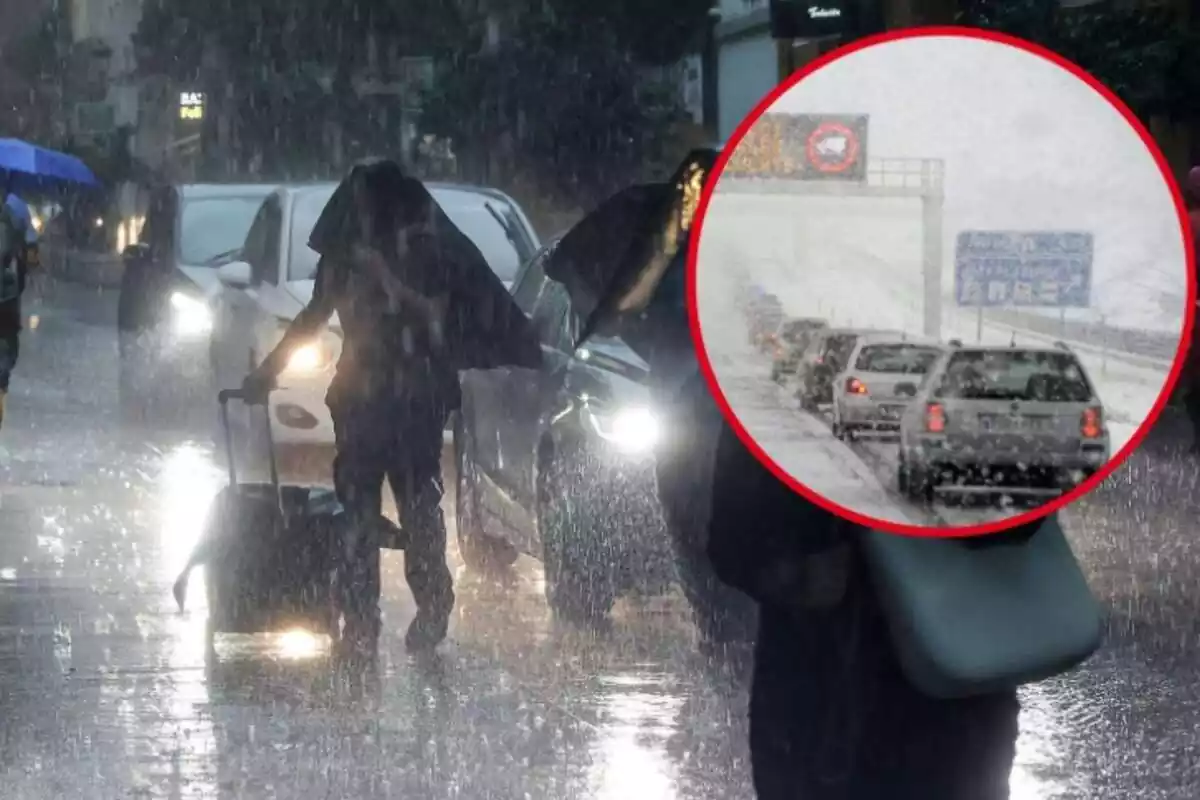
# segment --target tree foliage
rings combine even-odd
[[[581,4],[561,14],[551,2],[552,13],[525,14],[496,49],[444,62],[436,80],[436,90],[424,100],[421,131],[454,140],[458,154],[485,154],[525,180],[532,182],[553,201],[585,205],[633,180],[641,178],[664,160],[667,135],[682,116],[674,86],[656,80],[648,66],[683,55],[678,43],[644,52],[645,61],[636,52],[647,30],[617,30],[612,23],[589,25],[581,21],[594,12]]]
[[[1200,109],[1200,45],[1195,34],[1187,29],[1175,8],[1170,6],[1138,4],[1127,7],[1104,5],[1061,10],[1056,0],[972,0],[961,16],[961,22],[1001,31],[1040,43],[1083,67],[1117,94],[1143,120],[1159,115],[1174,119],[1195,115]]]

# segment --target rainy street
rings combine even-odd
[[[25,333],[0,449],[0,785],[12,800],[163,798],[751,798],[743,721],[744,695],[704,669],[684,607],[676,597],[618,606],[612,630],[596,636],[556,627],[542,598],[539,565],[523,559],[511,586],[491,586],[457,566],[458,607],[439,663],[417,663],[405,656],[402,634],[412,612],[399,552],[384,559],[385,628],[377,677],[335,675],[318,643],[295,633],[260,642],[219,641],[217,667],[205,668],[202,602],[178,615],[169,588],[224,477],[213,451],[210,429],[139,431],[121,427],[116,405],[115,297],[106,293],[53,284],[25,304],[38,325]],[[1148,445],[1096,495],[1063,517],[1110,614],[1109,642],[1079,672],[1027,690],[1012,800],[1067,798],[1188,798],[1200,796],[1197,753],[1200,707],[1195,671],[1200,646],[1200,549],[1193,540],[1197,464],[1181,455],[1190,435],[1186,423],[1168,417]]]

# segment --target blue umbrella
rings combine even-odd
[[[63,182],[93,186],[100,185],[91,170],[78,158],[56,151],[36,146],[24,141],[15,139],[0,139],[0,177],[7,192],[44,188],[47,184]]]

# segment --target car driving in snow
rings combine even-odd
[[[941,354],[942,346],[935,341],[893,334],[865,334],[857,338],[843,369],[833,381],[832,406],[832,431],[840,439],[853,439],[861,432],[891,432],[899,430],[900,420],[911,397],[911,393],[897,392],[897,387],[919,381]]]
[[[801,356],[813,339],[820,331],[829,327],[827,320],[817,318],[788,318],[783,321],[769,341],[772,348],[772,380],[779,382],[795,374]]]
[[[865,335],[881,334],[902,335],[900,331],[879,331],[861,328],[826,328],[818,332],[799,361],[797,376],[800,382],[795,396],[803,409],[812,412],[833,402],[833,383],[835,378],[844,368],[859,339]]]
[[[513,288],[514,300],[532,319],[546,360],[541,370],[511,367],[462,373],[462,408],[453,426],[458,479],[456,513],[460,551],[469,566],[485,571],[508,566],[523,552],[544,562],[545,590],[550,607],[557,613],[574,620],[602,618],[619,595],[628,591],[653,592],[673,580],[670,550],[657,495],[654,469],[656,447],[665,432],[651,402],[648,365],[618,338],[590,337],[583,349],[574,350],[581,322],[563,285],[545,276],[545,265],[554,248],[548,245],[522,269]]]
[[[280,187],[263,200],[236,258],[216,271],[225,289],[213,301],[212,369],[219,386],[238,386],[251,367],[274,348],[294,318],[311,299],[318,256],[307,244],[312,227],[338,184],[330,182]],[[278,444],[332,446],[334,440],[332,422],[324,400],[341,348],[340,326],[336,314],[323,334],[294,353],[268,403]],[[465,185],[430,183],[427,188],[452,221],[474,242],[497,275],[509,284],[522,263],[538,249],[539,239],[519,206],[509,196],[492,189]],[[265,444],[265,420],[253,409],[230,407],[230,417],[240,434],[239,439],[251,453],[259,453]]]
[[[786,316],[782,302],[776,294],[765,292],[752,300],[747,311],[747,319],[749,327],[750,341],[757,347],[765,350],[769,342],[769,338],[778,328]]]
[[[952,346],[942,355],[919,384],[901,421],[897,479],[900,490],[914,499],[931,500],[938,492],[983,493],[1030,497],[1055,496],[1073,487],[1103,466],[1110,458],[1110,443],[1103,405],[1082,363],[1067,345],[1042,346]]]

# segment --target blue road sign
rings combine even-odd
[[[1093,234],[1085,232],[1059,231],[976,231],[962,231],[957,237],[955,261],[955,294],[958,305],[977,307],[1015,306],[1020,307],[1089,307],[1093,250]]]

